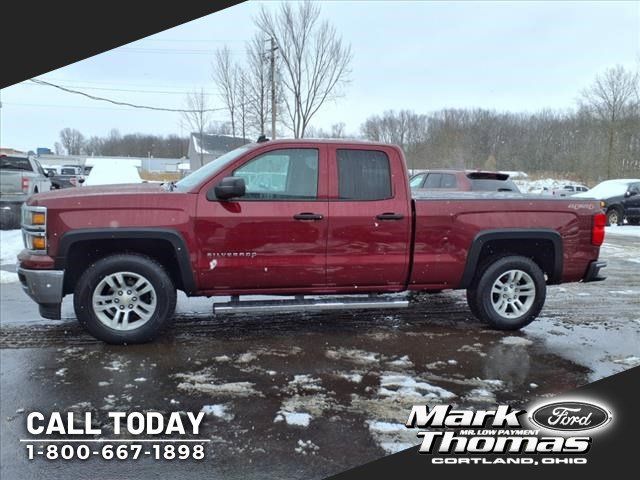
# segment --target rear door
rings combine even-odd
[[[327,286],[346,291],[356,291],[361,287],[363,291],[380,289],[386,291],[403,289],[408,273],[411,219],[408,183],[401,155],[395,148],[355,146],[333,146],[329,152],[330,177],[328,242],[327,251]]]

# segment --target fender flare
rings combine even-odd
[[[80,229],[67,232],[60,238],[57,254],[55,258],[55,269],[65,269],[69,251],[73,245],[79,242],[98,240],[133,239],[151,239],[168,241],[172,246],[178,263],[178,267],[185,293],[190,294],[196,291],[195,280],[186,242],[180,233],[171,229],[147,228],[99,228],[95,229]]]
[[[563,248],[562,237],[556,230],[548,229],[496,229],[494,230],[485,230],[478,233],[474,238],[469,249],[463,274],[459,288],[468,288],[471,284],[475,276],[477,267],[480,262],[480,254],[483,248],[488,242],[496,240],[540,240],[551,241],[554,246],[554,269],[549,276],[549,284],[553,284],[560,283],[563,269]]]

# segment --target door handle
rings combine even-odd
[[[390,220],[401,220],[405,217],[401,214],[390,212],[385,212],[387,213],[383,213],[376,216],[376,219],[383,221]]]
[[[324,215],[307,212],[304,212],[295,215],[292,217],[296,220],[308,220],[315,221],[322,220]]]

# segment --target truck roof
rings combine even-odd
[[[247,145],[253,146],[262,145],[266,143],[278,145],[305,144],[313,145],[322,144],[351,145],[360,145],[384,147],[389,147],[400,148],[395,145],[382,142],[375,142],[366,140],[352,139],[319,138],[306,138],[302,139],[283,139],[267,140],[257,143],[252,143]]]

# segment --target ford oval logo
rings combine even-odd
[[[594,429],[604,425],[610,421],[612,417],[608,411],[600,406],[589,403],[573,401],[564,401],[545,405],[536,409],[532,414],[530,418],[534,424],[544,428],[561,431],[578,431]]]

